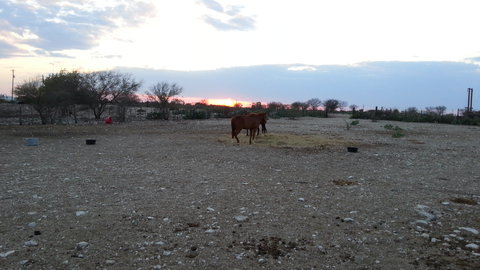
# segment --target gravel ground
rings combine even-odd
[[[480,208],[479,127],[360,120],[360,124],[346,128],[347,119],[337,116],[329,119],[272,119],[267,123],[268,133],[263,139],[284,135],[313,135],[333,140],[337,143],[300,148],[264,146],[258,142],[251,145],[242,133],[240,145],[231,140],[229,120],[161,122],[137,122],[125,124],[72,126],[0,126],[0,269],[339,269],[480,269]],[[405,137],[395,138],[383,127],[387,124],[401,127]],[[39,146],[26,146],[23,138],[39,137]],[[358,146],[358,153],[347,153],[346,146]],[[86,139],[96,139],[96,145],[86,145]]]

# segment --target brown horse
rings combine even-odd
[[[260,125],[264,120],[266,123],[266,113],[261,113],[257,114],[245,115],[236,116],[232,117],[231,121],[232,131],[232,138],[236,138],[238,144],[240,142],[237,136],[241,131],[242,129],[246,129],[250,130],[250,138],[249,143],[251,144],[254,139],[255,139],[255,135],[256,131],[258,131]]]
[[[267,117],[266,113],[251,113],[247,115],[249,116],[256,115],[264,116],[265,117],[261,120],[262,130],[262,134],[265,134],[267,131],[266,127]],[[260,129],[257,129],[257,134],[256,136],[260,135]],[[246,135],[249,136],[249,131],[247,128],[247,132]]]

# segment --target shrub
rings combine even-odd
[[[189,110],[191,111],[186,111],[186,112],[183,118],[188,120],[201,119],[209,119],[210,117],[210,113],[206,111],[202,110]]]

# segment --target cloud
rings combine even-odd
[[[288,70],[293,71],[314,71],[318,70],[313,66],[301,65],[294,65],[296,66],[292,66],[288,68]]]
[[[20,50],[16,47],[9,44],[1,40],[0,41],[0,58],[3,58],[8,56],[8,55],[21,53],[21,50]]]
[[[202,18],[206,23],[212,26],[216,29],[222,31],[246,31],[255,29],[255,24],[256,22],[254,16],[247,16],[241,13],[243,7],[239,6],[227,6],[225,9],[219,2],[212,0],[200,0],[197,2],[215,12],[212,14],[206,15]]]
[[[224,11],[224,10],[223,6],[219,3],[213,0],[199,0],[198,2],[202,4],[208,8],[218,12],[223,13]]]
[[[225,21],[211,16],[205,16],[204,21],[207,23],[211,25],[218,30],[224,31],[237,30],[243,31],[255,29],[255,20],[252,18],[248,17],[236,16],[229,19]]]
[[[97,40],[104,34],[125,26],[136,26],[155,13],[155,7],[152,1],[129,1],[109,2],[113,5],[101,5],[96,1],[51,0],[23,1],[8,1],[0,1],[0,23],[2,35],[2,39],[11,44],[22,44],[32,47],[32,52],[44,51],[43,55],[51,51],[58,51],[70,49],[78,49],[83,50],[91,48],[97,44]],[[12,49],[4,52],[1,57],[12,56],[16,52]]]

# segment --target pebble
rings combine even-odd
[[[219,230],[212,229],[208,229],[204,232],[209,233],[214,233],[218,231]]]
[[[216,210],[210,207],[207,207],[207,210],[212,212]]]
[[[467,227],[459,227],[460,230],[462,230],[470,232],[476,235],[480,234],[479,233],[479,231],[475,229]]]
[[[352,218],[344,218],[343,221],[347,223],[353,223],[354,221],[354,219]]]
[[[160,265],[156,265],[152,267],[154,268],[153,269],[155,270],[159,270],[163,267]]]
[[[165,250],[164,252],[163,250],[163,256],[167,256],[167,257],[172,255],[172,252],[170,251]]]
[[[4,253],[0,253],[0,257],[4,258],[15,253],[15,250],[12,250],[8,251]]]
[[[32,227],[36,227],[37,223],[36,225],[36,222],[30,222],[28,225],[28,226],[34,228]]]
[[[240,222],[244,222],[248,220],[248,217],[247,216],[239,215],[241,216],[236,216],[234,217],[236,221]]]
[[[76,248],[78,250],[82,250],[88,247],[89,245],[89,243],[87,242],[82,241],[82,242],[77,243]]]
[[[263,264],[267,263],[267,260],[264,258],[260,258],[258,261],[258,263]]]
[[[32,239],[32,240],[27,241],[23,244],[28,247],[38,246],[38,242],[37,241]]]
[[[424,220],[417,220],[413,223],[415,224],[424,225],[428,225],[429,224],[428,221]]]
[[[83,216],[87,214],[87,212],[85,211],[76,211],[76,213],[75,213],[77,217],[79,216]]]
[[[106,264],[109,265],[111,265],[115,264],[116,261],[114,260],[106,260]]]
[[[304,202],[306,200],[303,198],[298,198],[298,201]]]
[[[479,249],[479,245],[472,243],[468,244],[465,246],[467,248],[476,250]]]

